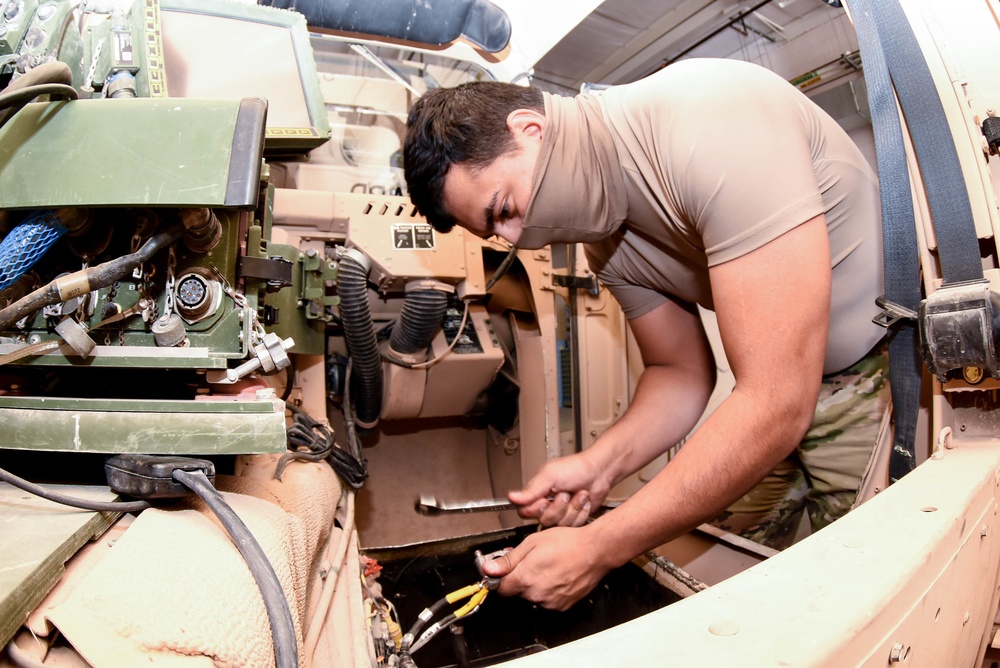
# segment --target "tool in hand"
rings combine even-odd
[[[486,563],[493,561],[505,555],[511,551],[511,548],[505,548],[485,555],[479,550],[475,550],[475,564],[479,573],[482,578],[481,582],[485,589],[492,591],[496,590],[500,584],[500,578],[487,575],[484,571],[483,568]]]
[[[416,510],[419,514],[427,516],[450,513],[496,512],[517,509],[516,505],[503,498],[499,498],[449,502],[440,500],[433,495],[421,495],[415,505]],[[617,506],[619,502],[606,502],[597,507],[593,514],[598,515]],[[552,502],[555,497],[549,496],[547,501]]]
[[[488,594],[499,587],[500,578],[487,576],[483,571],[483,565],[509,552],[510,548],[483,555],[479,550],[475,550],[475,565],[481,577],[480,581],[452,592],[419,613],[417,621],[403,637],[400,651],[401,655],[409,655],[424,646],[427,642],[441,631],[462,619],[477,612]],[[446,609],[448,605],[456,603],[464,599],[469,599],[466,603],[423,630],[424,625]]]
[[[517,507],[506,499],[500,498],[454,502],[439,501],[434,495],[421,495],[416,504],[416,511],[423,515],[435,515],[443,513],[467,513],[511,510]]]

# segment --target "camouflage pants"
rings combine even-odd
[[[760,483],[712,522],[717,527],[775,549],[782,549],[792,544],[804,512],[808,513],[813,532],[826,526],[846,513],[853,504],[877,438],[883,415],[889,399],[887,347],[879,345],[872,353],[844,371],[824,376],[814,419],[797,450]]]

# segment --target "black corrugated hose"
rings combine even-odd
[[[338,275],[340,303],[339,310],[349,354],[353,368],[351,392],[355,402],[355,420],[360,431],[370,431],[377,425],[381,410],[383,387],[382,364],[368,300],[367,275],[371,265],[367,257],[354,249],[350,249],[341,256]]]
[[[397,324],[393,329],[389,344],[390,349],[396,353],[404,355],[419,354],[427,349],[443,320],[448,304],[448,295],[443,291],[432,289],[422,289],[409,293],[406,297]]]

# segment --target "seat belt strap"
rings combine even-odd
[[[980,250],[966,184],[945,112],[928,66],[911,27],[898,0],[880,0],[876,2],[864,1],[869,5],[885,58],[913,143],[914,149],[921,172],[937,240],[937,247],[944,285],[984,280]]]
[[[921,300],[919,256],[909,174],[904,147],[902,129],[889,73],[869,0],[849,0],[863,60],[876,149],[882,211],[885,287],[885,301],[915,316]],[[915,467],[914,446],[921,385],[921,364],[917,344],[917,324],[915,319],[897,316],[878,323],[890,326],[889,361],[890,386],[894,413],[893,445],[889,460],[889,480],[895,482]]]

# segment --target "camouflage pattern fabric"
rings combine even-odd
[[[887,347],[881,344],[872,353],[844,371],[824,376],[813,422],[795,453],[776,467],[764,480],[712,522],[715,526],[775,549],[783,549],[793,542],[804,512],[808,513],[812,530],[816,531],[842,516],[852,507],[878,435],[880,425],[889,400]]]

